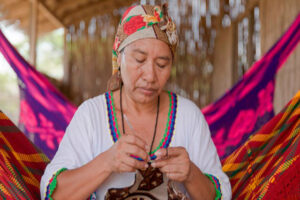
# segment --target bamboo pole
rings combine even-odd
[[[32,0],[30,4],[30,24],[29,33],[30,51],[30,55],[29,59],[30,63],[34,66],[36,66],[36,55],[37,37],[37,32],[38,14],[38,0]]]
[[[68,49],[68,44],[67,37],[69,33],[68,29],[66,28],[64,28],[64,71],[63,82],[64,86],[65,86],[69,85],[70,77],[70,49]],[[69,42],[71,43],[70,40]],[[69,37],[71,37],[70,35]]]

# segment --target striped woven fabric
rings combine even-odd
[[[222,160],[231,154],[235,150],[244,144],[250,136],[255,133],[266,123],[274,117],[273,106],[276,78],[276,74],[281,67],[283,67],[289,56],[300,42],[300,12],[294,21],[281,37],[265,55],[252,66],[236,84],[219,99],[212,104],[202,109],[204,115],[209,125],[210,130],[219,155]]]
[[[41,153],[11,121],[0,110],[0,199],[40,199],[40,193],[39,188],[40,180],[46,165],[49,161],[48,157]]]
[[[233,199],[300,199],[300,133],[300,90],[296,95],[281,112],[266,124],[256,133],[249,138],[244,145],[239,148],[223,161],[223,170],[229,175],[232,185]]]
[[[53,157],[64,134],[65,130],[77,108],[62,95],[50,82],[47,78],[28,63],[2,33],[0,28],[0,51],[15,72],[18,78],[18,83],[20,91],[20,108],[19,127],[26,136],[30,138],[36,146],[42,150],[50,159]]]

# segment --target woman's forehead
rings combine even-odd
[[[168,45],[164,42],[160,40],[152,38],[147,38],[143,39],[137,40],[130,44],[125,48],[126,50],[126,51],[139,53],[147,55],[147,54],[158,53],[166,55],[166,56],[171,55],[171,51]]]

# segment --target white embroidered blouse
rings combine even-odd
[[[41,180],[40,189],[42,199],[48,199],[55,188],[53,181],[58,173],[64,170],[77,168],[88,163],[101,153],[109,149],[120,136],[119,128],[115,126],[115,116],[113,100],[111,91],[90,99],[86,101],[79,107],[70,123],[62,140],[56,154],[52,160],[48,165]],[[191,161],[197,165],[200,170],[204,173],[212,176],[215,182],[215,186],[220,192],[222,196],[218,199],[231,199],[231,188],[229,180],[225,173],[222,171],[222,167],[214,144],[211,138],[209,128],[205,119],[199,108],[195,104],[189,100],[173,93],[169,92],[170,105],[169,112],[169,117],[166,130],[160,144],[156,149],[170,146],[174,147],[181,146],[185,148],[189,154]],[[109,189],[127,187],[133,184],[136,173],[123,173],[121,174],[112,174],[97,190],[92,196],[102,200]],[[177,188],[183,193],[187,193],[182,183],[175,183]]]

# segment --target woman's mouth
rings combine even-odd
[[[157,90],[152,88],[145,88],[141,87],[139,88],[141,92],[145,95],[150,96],[154,94]]]

